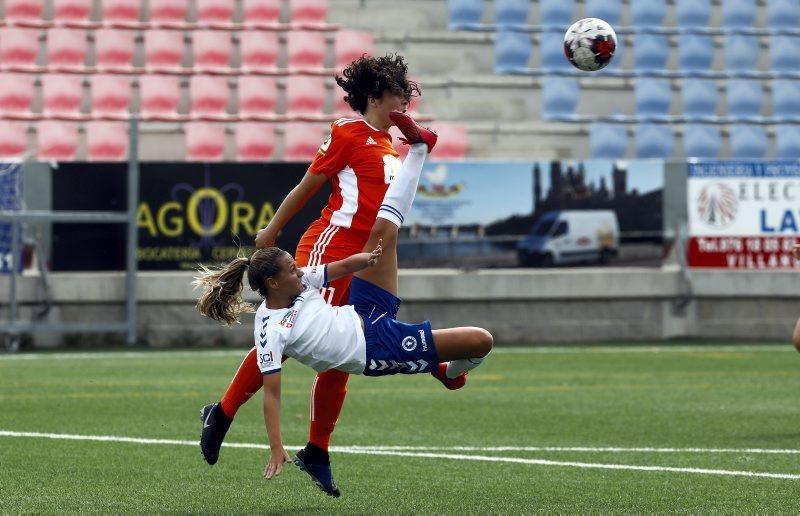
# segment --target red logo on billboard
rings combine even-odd
[[[697,207],[699,216],[708,224],[715,227],[725,227],[734,221],[738,210],[738,201],[735,190],[728,185],[721,183],[713,183],[706,186],[702,189],[698,198]]]

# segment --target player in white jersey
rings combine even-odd
[[[462,386],[465,374],[481,363],[493,346],[493,338],[487,330],[475,327],[432,330],[429,320],[419,324],[407,324],[395,320],[399,307],[396,245],[398,230],[411,206],[426,155],[436,142],[436,134],[418,126],[404,113],[392,113],[392,120],[412,145],[407,158],[387,191],[363,252],[326,265],[298,268],[290,254],[275,247],[259,249],[249,258],[236,259],[220,270],[205,270],[195,283],[205,288],[197,307],[204,315],[231,324],[238,322],[239,315],[254,308],[241,300],[242,283],[245,272],[250,287],[261,294],[263,301],[256,311],[254,333],[264,390],[264,416],[272,452],[264,473],[267,480],[278,475],[290,457],[283,447],[280,428],[280,389],[281,355],[289,356],[318,371],[336,369],[353,374],[376,376],[433,372],[447,376],[439,380],[461,381],[455,388]],[[329,282],[347,274],[354,274],[349,305],[338,307],[327,304],[318,291]],[[329,467],[318,467],[311,458],[298,453],[294,462],[310,475],[323,490],[334,497],[339,495]]]

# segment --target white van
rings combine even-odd
[[[611,210],[566,210],[546,212],[534,225],[528,235],[517,242],[518,263],[522,266],[549,266],[582,262],[587,263],[607,263],[611,257],[617,255],[619,247],[619,226],[615,212]]]

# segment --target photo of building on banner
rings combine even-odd
[[[688,266],[695,267],[741,269],[787,269],[800,268],[800,263],[791,256],[792,245],[799,242],[798,233],[800,225],[800,163],[792,161],[761,163],[739,162],[705,162],[689,163],[688,170],[687,200],[689,223]]]

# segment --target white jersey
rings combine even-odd
[[[281,309],[268,309],[265,300],[256,311],[254,334],[259,367],[263,375],[280,372],[282,355],[291,357],[319,372],[335,369],[350,373],[362,374],[366,365],[366,343],[360,317],[351,305],[335,306],[327,304],[318,290],[327,284],[327,265],[301,268],[304,274],[301,281],[305,288],[290,307]]]

